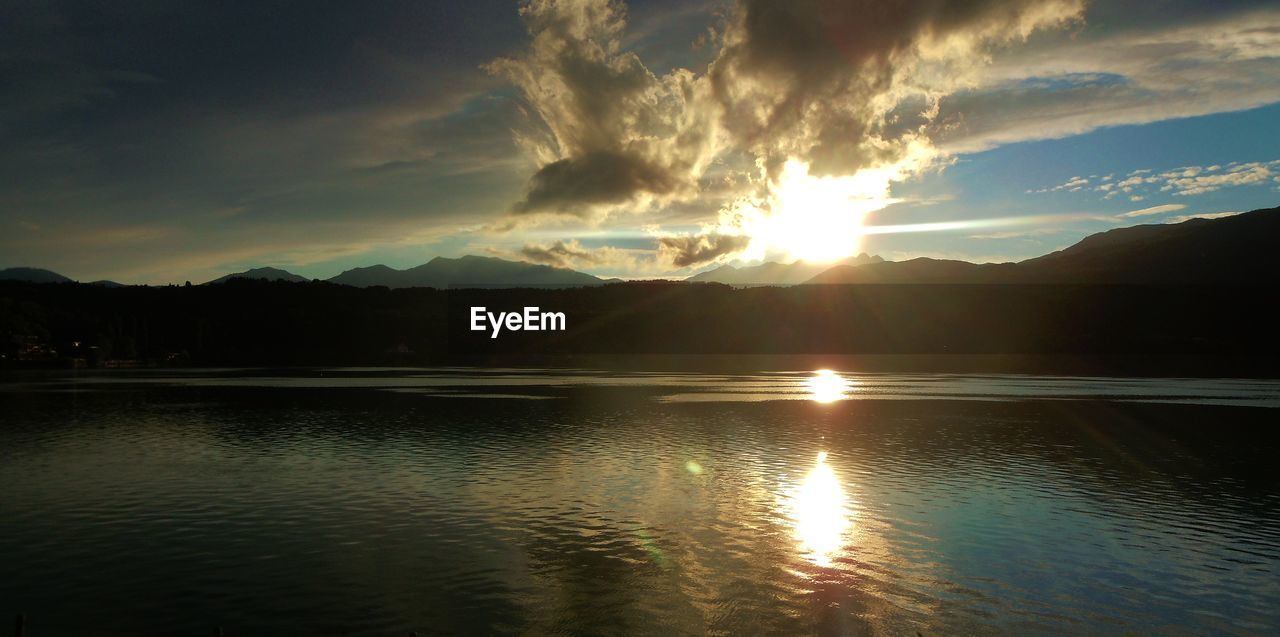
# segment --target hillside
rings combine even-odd
[[[20,281],[34,283],[63,283],[72,281],[73,280],[55,272],[44,269],[29,267],[13,267],[0,270],[0,280],[5,280]]]
[[[1182,284],[1237,284],[1270,283],[1280,280],[1280,267],[1273,255],[1280,232],[1280,208],[1268,208],[1219,219],[1192,219],[1176,224],[1155,224],[1126,227],[1092,235],[1065,249],[1016,263],[982,264],[924,258],[859,266],[836,266],[808,280],[812,284],[889,283],[951,283]]]
[[[233,273],[208,282],[208,284],[217,284],[224,283],[233,279],[247,279],[271,281],[281,280],[288,282],[309,282],[310,279],[292,273],[281,269],[270,267],[261,267],[247,270],[243,272]]]
[[[1065,249],[1021,262],[1018,266],[1032,277],[1051,282],[1200,283],[1248,283],[1275,282],[1280,272],[1275,255],[1280,234],[1280,206],[1217,219],[1192,219],[1176,224],[1144,225],[1117,229],[1092,235]]]

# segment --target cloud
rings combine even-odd
[[[693,235],[665,236],[658,238],[658,252],[661,259],[672,264],[676,268],[695,267],[722,260],[746,248],[751,241],[747,236],[712,233]]]
[[[1136,217],[1159,214],[1181,210],[1187,207],[1185,204],[1164,204],[1122,213],[1120,217]]]
[[[533,40],[526,53],[492,62],[489,69],[513,82],[529,107],[530,126],[517,132],[517,141],[540,166],[511,210],[518,214],[558,213],[599,220],[601,211],[685,208],[712,182],[701,179],[717,159],[746,156],[747,170],[720,172],[740,194],[723,197],[716,219],[698,236],[659,239],[660,258],[680,267],[744,250],[750,228],[733,222],[749,207],[757,217],[777,214],[769,204],[788,160],[801,161],[811,176],[874,174],[888,185],[945,162],[950,154],[973,152],[1010,142],[1065,136],[1108,126],[1246,108],[1280,100],[1280,82],[1269,81],[1280,46],[1280,11],[1264,9],[1185,19],[1138,20],[1110,7],[1098,8],[1109,28],[1061,30],[1062,26],[1084,25],[1085,4],[1074,0],[990,0],[879,5],[831,0],[739,0],[710,44],[718,49],[705,73],[680,69],[658,76],[626,47],[624,6],[605,0],[530,0],[521,9]],[[1136,202],[1158,194],[1187,196],[1274,179],[1276,168],[1266,163],[1200,167],[1200,172],[1139,170],[1125,175],[1082,175],[1036,192],[1092,192]],[[1122,214],[1127,218],[1175,212],[1181,204],[1166,204]]]
[[[1236,162],[1203,166],[1185,166],[1174,169],[1156,172],[1152,169],[1141,169],[1132,171],[1123,179],[1114,183],[1114,188],[1108,183],[1091,185],[1087,179],[1074,177],[1062,184],[1048,188],[1027,191],[1032,193],[1093,191],[1103,193],[1103,199],[1111,199],[1126,194],[1131,201],[1142,201],[1147,195],[1161,193],[1176,196],[1190,196],[1203,194],[1226,188],[1265,184],[1270,180],[1280,178],[1280,159],[1270,161]],[[1180,204],[1168,204],[1129,212],[1122,215],[1131,217],[1178,210],[1187,206]]]
[[[1072,192],[1078,192],[1086,188],[1090,183],[1089,179],[1084,177],[1076,176],[1061,184],[1047,188],[1035,190],[1028,190],[1027,194],[1034,194],[1065,191]],[[1105,184],[1110,190],[1111,184]]]
[[[600,259],[590,251],[584,248],[575,240],[567,241],[556,241],[549,245],[526,244],[520,251],[520,255],[530,262],[561,267],[576,267],[577,263],[598,264]]]
[[[931,2],[882,4],[856,1],[808,0],[780,3],[769,0],[743,0],[732,10],[716,43],[720,48],[704,74],[679,68],[658,77],[633,52],[622,48],[627,18],[622,4],[608,0],[530,0],[520,7],[533,40],[525,53],[495,60],[486,68],[514,83],[529,106],[530,126],[516,132],[518,143],[542,166],[530,179],[525,197],[511,208],[517,214],[548,212],[598,219],[598,213],[696,198],[701,177],[715,158],[746,153],[751,168],[775,179],[788,159],[800,160],[816,175],[847,175],[866,167],[898,166],[895,175],[902,179],[936,161],[926,125],[936,116],[939,98],[971,83],[970,75],[985,63],[990,47],[1024,40],[1035,31],[1080,19],[1084,0],[936,0]],[[759,190],[769,183],[747,179],[743,188]]]
[[[1266,183],[1280,168],[1280,160],[1268,162],[1252,162],[1225,166],[1197,167],[1190,167],[1157,175],[1155,179],[1163,180],[1160,190],[1164,192],[1171,192],[1176,196],[1197,195],[1225,188]]]
[[[807,162],[817,175],[850,174],[863,167],[894,163],[927,146],[929,126],[936,116],[940,98],[973,83],[975,72],[985,64],[990,47],[1023,40],[1037,30],[1059,26],[1081,18],[1084,2],[1075,0],[1000,0],[908,2],[891,3],[817,0],[742,0],[709,76],[725,114],[725,125],[739,145],[749,150],[771,171],[792,157]],[[925,165],[931,158],[924,152],[915,161]]]
[[[680,187],[679,179],[662,166],[653,163],[641,156],[609,151],[595,151],[579,157],[562,159],[543,166],[531,179],[524,199],[515,205],[513,210],[518,213],[545,212],[574,213],[594,204],[611,204],[630,200],[636,193],[645,192],[658,195],[665,195]]]
[[[490,250],[500,256],[518,258],[540,264],[598,272],[608,272],[633,274],[660,274],[687,268],[694,268],[711,263],[726,261],[747,247],[750,237],[722,234],[708,228],[697,233],[685,234],[660,234],[653,237],[653,247],[626,248],[609,245],[594,247],[584,246],[578,239],[558,240],[548,243],[527,243],[517,252]]]
[[[687,70],[677,69],[659,78],[646,67],[635,53],[621,50],[621,39],[627,22],[623,5],[605,0],[531,0],[520,7],[533,40],[527,53],[495,60],[485,68],[517,85],[530,108],[531,126],[517,132],[517,142],[542,166],[529,182],[525,198],[512,208],[515,213],[556,212],[587,217],[620,204],[661,200],[673,194],[695,195],[699,177],[718,150],[717,129],[710,118],[705,87]]]
[[[1255,10],[1222,9],[1219,15],[1198,15],[1187,8],[1170,7],[1168,13],[1183,21],[1157,20],[1150,24],[1124,12],[1141,12],[1137,6],[1107,7],[1095,2],[1089,12],[1121,11],[1109,17],[1113,28],[1085,29],[1070,36],[1047,35],[1020,49],[997,52],[975,85],[941,100],[933,134],[942,151],[968,154],[1012,142],[1058,138],[1088,132],[1102,127],[1135,124],[1252,108],[1280,101],[1280,66],[1274,62],[1280,55],[1280,9],[1259,4]]]
[[[714,263],[722,263],[741,256],[751,245],[753,237],[730,229],[727,233],[714,224],[704,224],[698,231],[683,233],[667,232],[658,224],[646,224],[642,229],[642,234],[632,233],[613,234],[613,240],[626,243],[629,247],[613,245],[586,246],[577,239],[556,240],[549,243],[526,243],[519,251],[491,250],[495,255],[561,267],[583,269],[599,274],[604,273],[628,276],[643,275],[669,275],[674,270],[684,270]]]
[[[519,257],[531,262],[565,268],[578,269],[590,269],[598,271],[614,271],[633,272],[653,269],[654,251],[650,249],[642,250],[621,248],[607,245],[591,248],[584,246],[576,239],[554,241],[549,244],[525,244],[518,252]]]

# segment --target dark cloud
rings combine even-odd
[[[471,98],[499,84],[476,67],[504,50],[522,30],[508,3],[498,0],[433,5],[399,0],[360,6],[324,0],[306,5],[273,3],[106,3],[82,0],[54,1],[24,0],[0,3],[0,142],[11,157],[25,148],[48,151],[60,146],[59,156],[79,166],[48,164],[50,173],[68,174],[80,166],[98,167],[115,184],[158,177],[169,182],[210,183],[223,190],[241,189],[240,179],[290,170],[317,178],[317,168],[420,158],[404,141],[416,138],[416,126],[458,110]],[[273,183],[271,191],[291,190],[290,183]]]
[[[669,262],[676,268],[694,267],[707,264],[745,249],[750,242],[750,238],[745,236],[718,234],[702,234],[696,235],[662,237],[658,238],[658,251],[662,259]]]
[[[929,142],[924,127],[935,117],[937,99],[963,85],[971,67],[981,62],[986,48],[993,43],[1025,38],[1034,30],[1080,17],[1082,0],[927,0],[916,2],[884,2],[877,0],[741,0],[737,17],[725,35],[723,49],[708,75],[725,113],[725,125],[740,145],[753,151],[772,172],[790,156],[809,162],[812,171],[819,174],[849,174],[863,167],[883,164],[906,158],[914,145]]]
[[[595,265],[601,263],[602,259],[591,251],[583,247],[575,241],[556,241],[549,245],[525,245],[520,251],[520,255],[531,262],[559,267],[575,267],[582,264]]]
[[[899,56],[927,40],[938,42],[954,37],[992,37],[1001,32],[1026,31],[1043,19],[1038,13],[1073,14],[1081,4],[1056,0],[927,0],[888,2],[876,0],[793,0],[785,3],[766,0],[742,0],[738,36],[726,49],[723,59],[731,62],[741,71],[772,74],[789,81],[797,77],[800,84],[843,75],[873,62],[877,67],[891,66]]]
[[[578,157],[559,160],[543,166],[530,180],[525,199],[514,206],[514,211],[518,213],[549,212],[576,213],[591,205],[615,203],[628,200],[637,192],[666,194],[679,187],[679,181],[665,169],[641,157],[627,154],[604,151],[597,151]]]
[[[585,246],[576,239],[554,241],[549,244],[526,244],[517,252],[511,253],[501,250],[490,250],[499,257],[524,259],[531,262],[570,269],[588,269],[597,274],[608,273],[632,275],[644,272],[657,274],[670,270],[666,264],[659,264],[651,244],[647,242],[644,246],[630,248],[618,245],[605,245]]]
[[[227,108],[250,106],[258,109],[329,110],[349,105],[427,96],[442,87],[426,69],[449,75],[462,68],[473,72],[476,65],[501,52],[520,34],[520,25],[509,4],[500,0],[477,0],[465,3],[427,3],[399,0],[360,5],[330,0],[301,4],[271,2],[249,3],[185,3],[181,5],[152,2],[106,3],[91,0],[20,0],[0,5],[0,57],[8,72],[40,65],[47,71],[65,71],[72,74],[119,72],[141,73],[160,79],[171,89],[130,105],[149,109],[169,102],[214,99]]]

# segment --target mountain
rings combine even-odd
[[[385,265],[380,264],[372,266],[360,267],[347,270],[329,279],[328,282],[357,287],[368,287],[380,285],[388,287],[404,287],[399,283],[404,271],[396,270]]]
[[[310,279],[292,273],[281,269],[269,267],[262,267],[258,268],[254,268],[241,272],[229,274],[208,282],[208,284],[215,284],[224,283],[232,279],[239,278],[247,279],[266,280],[270,281],[281,280],[288,282],[309,282]]]
[[[798,261],[789,264],[768,262],[755,266],[736,267],[731,265],[726,265],[688,277],[685,281],[696,282],[714,282],[738,286],[793,285],[803,283],[833,266],[829,264]],[[881,257],[868,255],[864,253],[841,261],[840,265],[856,266],[884,262]]]
[[[33,283],[61,283],[74,282],[70,278],[52,271],[44,269],[27,267],[14,267],[0,270],[0,280],[9,280]],[[99,280],[88,283],[92,285],[111,288],[127,287],[123,284],[108,280]]]
[[[378,265],[348,270],[330,279],[329,282],[358,287],[383,286],[394,288],[421,287],[441,288],[458,287],[560,287],[601,285],[603,281],[595,276],[567,269],[487,257],[470,255],[457,258],[436,257],[424,264],[404,270],[397,270],[384,265]]]
[[[981,264],[925,258],[854,266],[837,265],[806,282],[819,284],[864,283],[989,283],[1146,284],[1236,284],[1275,283],[1280,281],[1280,262],[1273,257],[1280,234],[1280,206],[1217,219],[1192,219],[1174,224],[1154,224],[1120,228],[1088,236],[1068,248],[1017,263]]]
[[[14,267],[0,270],[0,280],[13,280],[34,283],[59,283],[72,282],[72,279],[52,271],[44,269],[28,267]]]

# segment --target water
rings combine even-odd
[[[0,611],[30,615],[29,635],[207,635],[218,625],[229,635],[624,634],[1274,634],[1280,631],[1280,480],[1273,469],[1280,384],[1272,381],[819,374],[806,371],[734,375],[442,369],[341,369],[283,373],[248,370],[10,377],[0,390]]]

